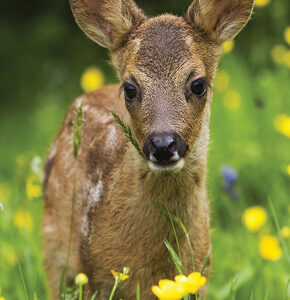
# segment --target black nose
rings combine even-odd
[[[151,160],[155,160],[160,163],[165,163],[176,160],[184,156],[187,149],[187,145],[186,144],[179,134],[175,133],[154,133],[149,135],[144,144],[143,150],[147,158]]]
[[[158,135],[153,137],[152,141],[153,151],[151,152],[154,157],[159,161],[169,161],[177,151],[177,147],[175,139],[171,136],[170,135],[160,136],[159,137]]]

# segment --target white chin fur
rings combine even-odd
[[[153,171],[170,171],[175,170],[182,169],[184,165],[184,159],[180,158],[177,162],[173,164],[168,166],[164,165],[165,166],[159,165],[151,161],[149,161],[149,168]]]

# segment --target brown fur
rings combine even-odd
[[[142,100],[124,104],[123,96],[119,99],[119,85],[109,86],[83,96],[72,105],[59,135],[52,147],[48,158],[45,182],[45,212],[43,226],[45,263],[52,292],[52,299],[57,299],[60,276],[65,264],[69,236],[74,176],[74,165],[76,169],[76,199],[74,213],[73,235],[68,275],[71,281],[78,271],[86,273],[89,278],[88,292],[101,291],[97,299],[107,299],[114,280],[109,270],[121,271],[124,266],[130,267],[132,271],[130,278],[123,283],[118,290],[115,299],[136,299],[136,282],[141,284],[141,300],[155,299],[150,288],[162,278],[173,279],[177,272],[163,241],[167,238],[175,248],[175,240],[169,219],[152,202],[168,206],[169,211],[182,219],[188,231],[194,252],[195,270],[200,271],[210,247],[209,226],[209,211],[206,190],[207,149],[209,132],[210,103],[212,98],[212,85],[221,51],[221,43],[235,35],[246,23],[251,13],[253,1],[223,0],[195,0],[184,18],[167,15],[147,19],[131,0],[70,0],[77,21],[81,27],[93,40],[110,49],[113,63],[122,81],[131,81],[133,75],[141,90]],[[129,123],[141,149],[148,134],[169,130],[177,132],[188,144],[184,167],[180,170],[154,172],[149,168],[147,160],[141,157],[116,124],[107,107],[111,108]],[[77,105],[81,101],[83,105],[84,122],[82,132],[83,137],[77,160],[73,159],[73,123],[76,116]],[[193,271],[189,249],[182,231],[177,226],[177,233],[181,247],[185,275]],[[189,93],[191,81],[204,76],[209,83],[206,95],[200,99]],[[200,293],[205,296],[205,288]],[[208,265],[205,274],[209,271]]]

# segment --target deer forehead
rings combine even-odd
[[[204,43],[197,33],[196,35],[188,24],[183,19],[169,15],[165,15],[150,19],[141,25],[136,33],[136,37],[131,40],[132,51],[129,52],[136,54],[129,60],[126,69],[126,76],[133,73],[149,80],[161,80],[176,82],[177,84],[185,80],[192,71],[197,77],[202,76],[206,76],[206,72],[201,53],[204,53]]]

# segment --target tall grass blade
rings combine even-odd
[[[189,236],[188,232],[181,219],[179,218],[177,218],[177,221],[180,227],[184,233],[186,237],[187,242],[190,250],[191,256],[193,267],[193,271],[195,271],[194,256],[193,250],[192,247]]]
[[[275,224],[276,228],[278,233],[279,239],[283,248],[284,252],[288,262],[288,264],[290,264],[290,260],[288,248],[286,243],[281,233],[281,228],[279,224],[277,215],[272,201],[270,197],[268,199],[270,207]]]
[[[146,158],[145,157],[142,150],[141,150],[139,145],[137,141],[134,137],[131,130],[130,126],[125,124],[121,119],[118,114],[111,110],[110,111],[111,113],[114,118],[120,126],[122,130],[125,134],[126,136],[135,148],[140,155],[144,158]]]
[[[22,282],[25,295],[26,299],[29,300],[29,298],[26,284],[24,278],[22,269],[20,264],[19,261],[17,263],[18,267]]]
[[[38,300],[38,298],[36,292],[34,292],[33,300]]]
[[[203,275],[205,269],[209,260],[211,254],[211,250],[209,250],[206,257],[201,271],[201,275]]]
[[[236,288],[236,284],[238,276],[238,275],[232,280],[230,290],[230,298],[231,300],[235,300]]]
[[[162,211],[165,215],[169,217],[174,234],[178,250],[178,255],[181,265],[181,269],[183,269],[182,265],[181,254],[179,242],[176,231],[173,221],[179,224],[179,219],[175,216],[171,214],[166,204],[165,203],[165,207],[164,207],[158,203],[154,201],[153,200],[153,204]]]
[[[34,299],[36,295],[36,289],[38,281],[38,270],[36,273],[36,276],[32,292],[32,298]]]
[[[98,294],[98,289],[93,295],[91,298],[91,300],[95,300]]]
[[[65,300],[66,298],[66,278],[67,266],[65,266],[63,270],[61,275],[61,279],[59,289],[59,295],[61,300]]]
[[[137,289],[136,296],[136,300],[140,300],[140,284],[141,283],[137,282]]]
[[[181,253],[180,249],[179,242],[175,227],[173,221],[173,216],[170,212],[166,204],[166,210],[170,220],[171,224],[174,234],[177,246],[179,259],[181,264],[181,269],[183,269],[182,262]]]
[[[81,143],[82,137],[82,128],[83,120],[82,107],[82,103],[80,103],[77,110],[77,116],[75,121],[74,122],[73,142],[74,147],[73,148],[74,159],[75,157],[75,160],[78,154],[79,147]]]
[[[164,242],[170,254],[172,259],[179,274],[183,274],[183,270],[181,261],[179,257],[176,253],[172,246],[171,245],[168,240],[165,240]]]
[[[290,299],[289,295],[290,293],[290,280],[289,278],[286,286],[285,292],[283,296],[283,300],[286,299]]]

